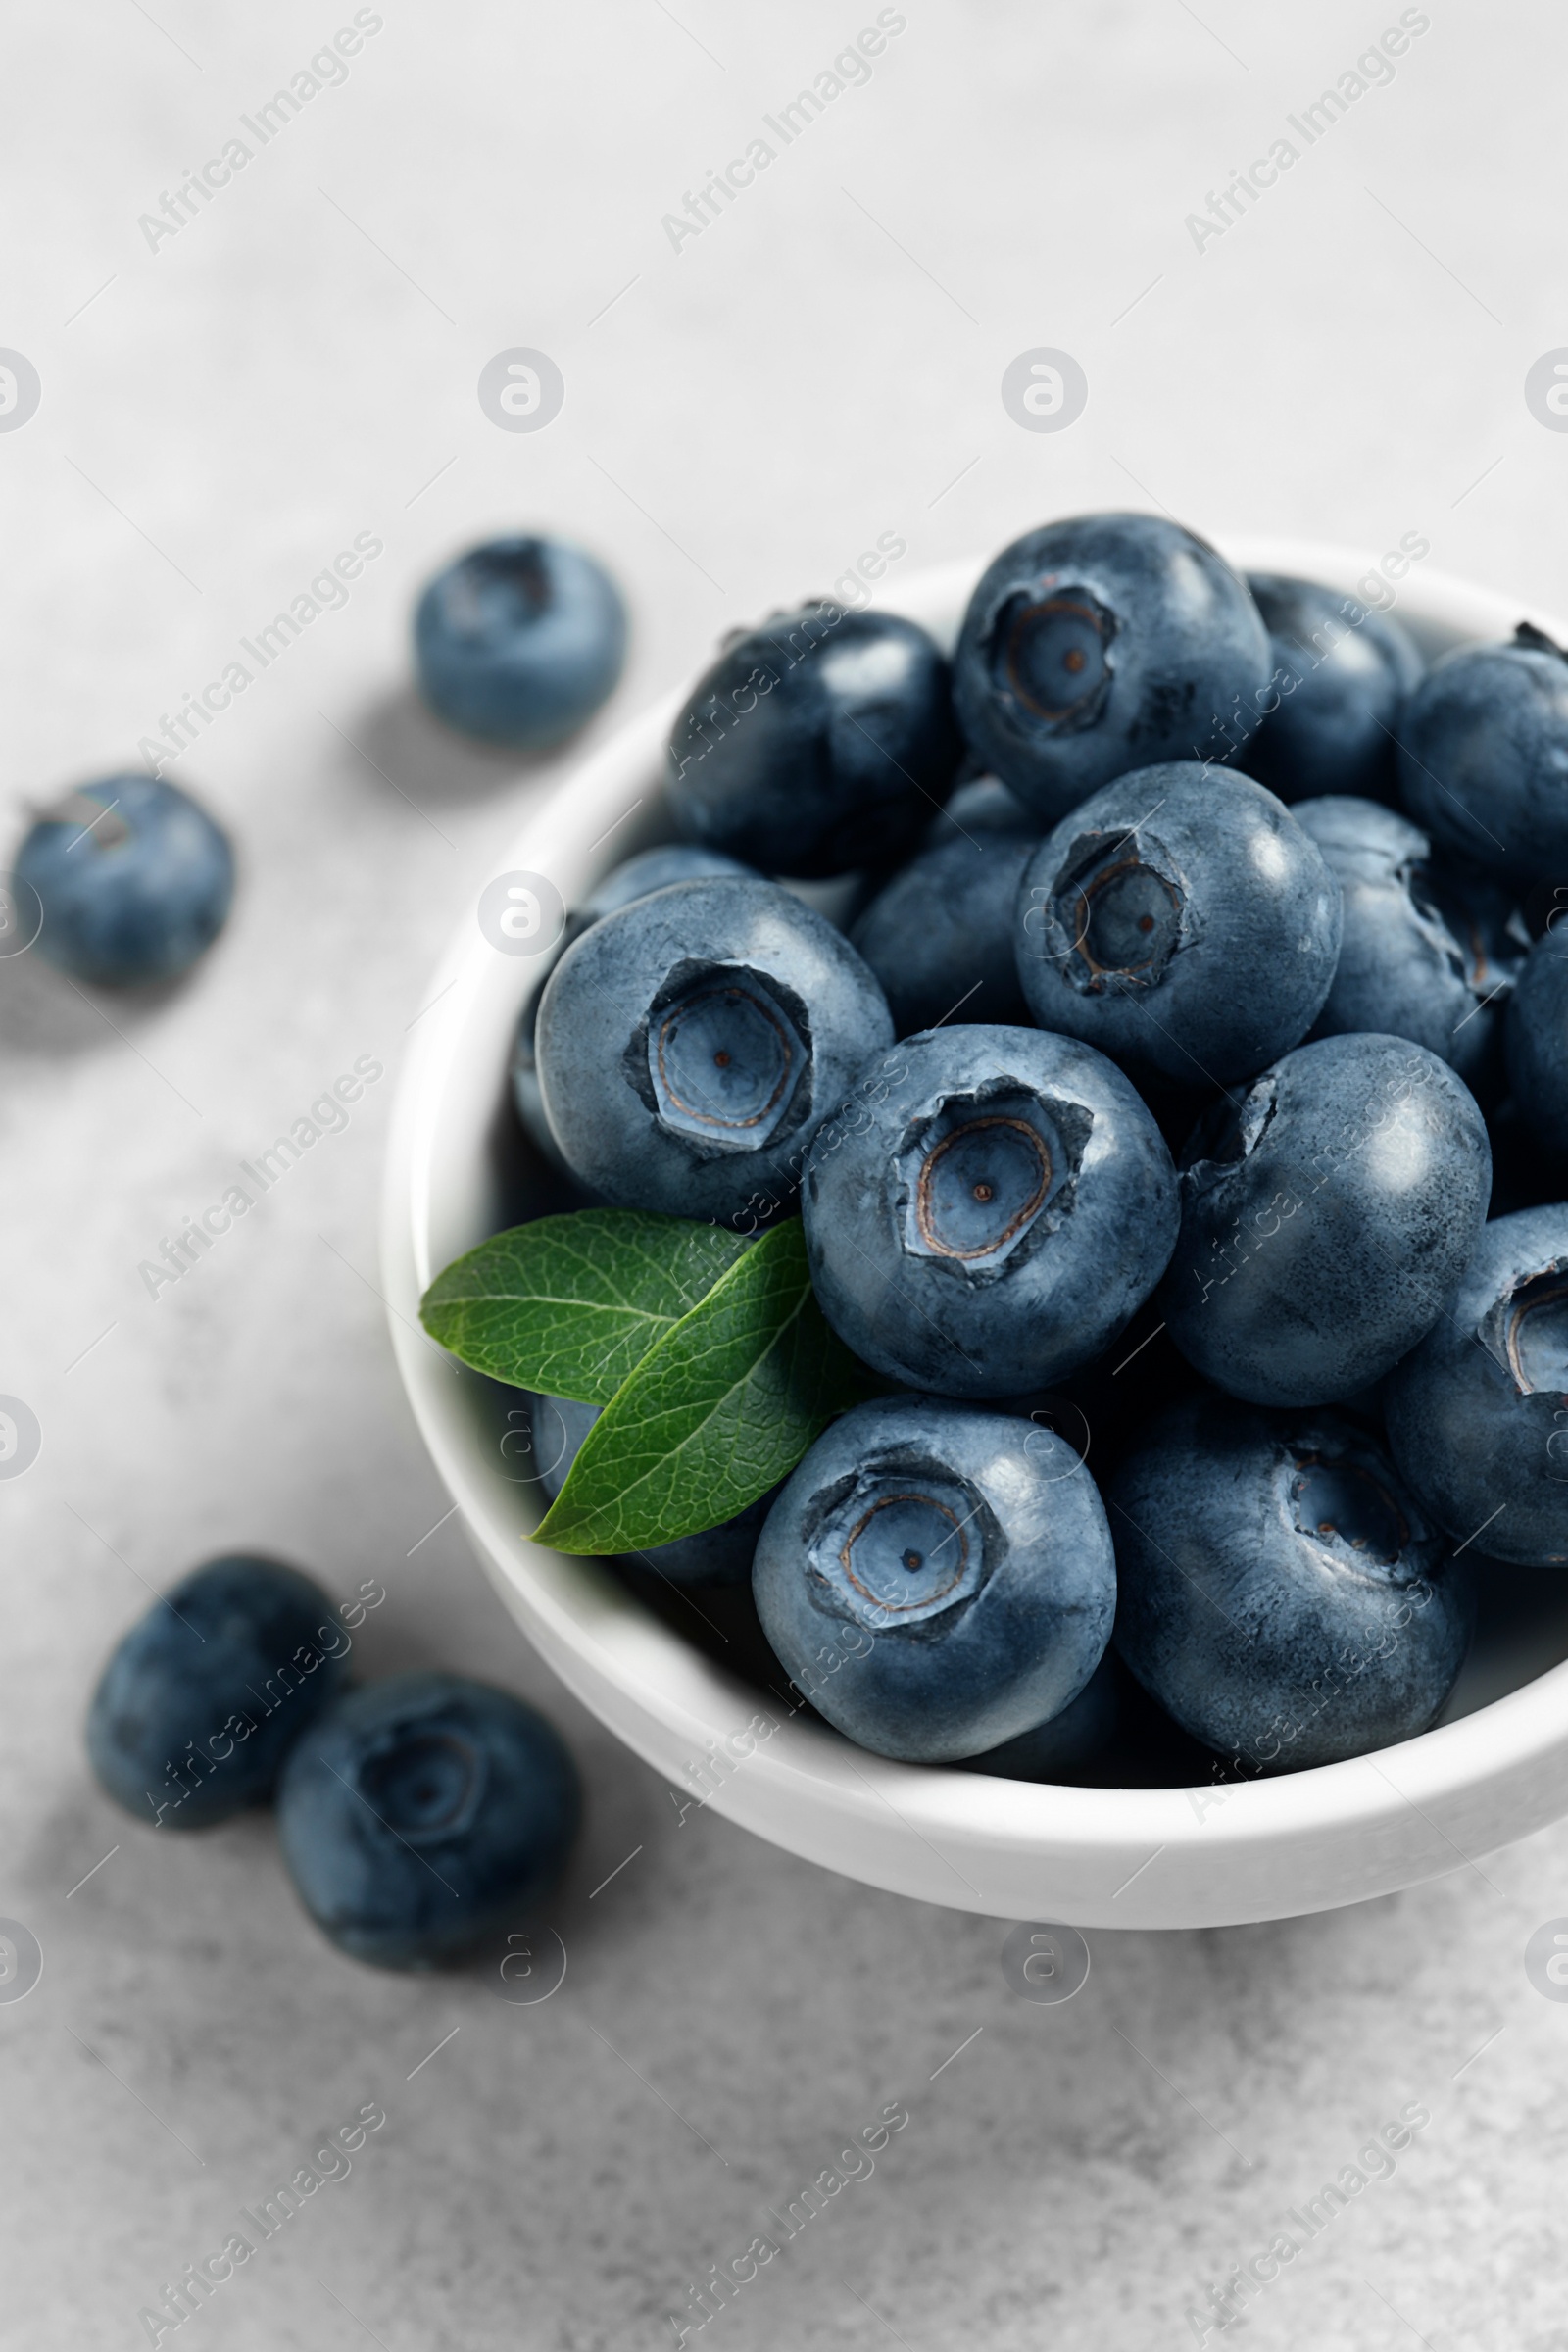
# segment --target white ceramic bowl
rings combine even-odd
[[[793,1852],[881,1888],[978,1913],[1089,1927],[1186,1927],[1254,1921],[1341,1906],[1446,1873],[1568,1812],[1568,1597],[1545,1575],[1513,1633],[1477,1651],[1438,1729],[1373,1756],[1250,1784],[1196,1790],[1043,1787],[876,1758],[737,1679],[650,1614],[606,1568],[531,1545],[535,1513],[509,1432],[507,1393],[454,1365],[417,1328],[417,1298],[443,1265],[512,1219],[502,1169],[512,1118],[506,1074],[513,1026],[540,968],[488,945],[470,906],[429,989],[398,1091],[385,1190],[383,1262],[394,1350],[421,1432],[484,1564],[535,1645],[580,1700],[673,1786]],[[684,690],[626,728],[558,791],[495,869],[548,874],[569,906],[631,850],[663,837],[661,749]],[[1417,565],[1398,586],[1396,611],[1431,653],[1461,640],[1508,636],[1522,613],[1516,605]],[[1377,565],[1375,557],[1314,544],[1239,540],[1223,550],[1240,568],[1304,574],[1349,590]],[[886,600],[951,645],[980,564],[961,564],[897,580]],[[746,1729],[760,1714],[777,1726],[760,1740]]]

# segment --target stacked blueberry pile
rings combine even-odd
[[[513,1077],[519,1118],[578,1205],[485,1246],[433,1286],[426,1325],[470,1363],[532,1390],[549,1542],[639,1558],[672,1584],[751,1583],[761,1631],[798,1690],[849,1739],[892,1758],[1112,1782],[1136,1718],[1243,1774],[1324,1765],[1417,1734],[1435,1722],[1460,1670],[1474,1615],[1476,1560],[1568,1561],[1568,956],[1543,877],[1568,874],[1568,660],[1536,629],[1425,663],[1397,621],[1308,581],[1239,577],[1203,541],[1164,519],[1108,514],[1050,524],[1005,549],[975,588],[953,662],[909,620],[816,603],[733,639],[687,702],[669,744],[667,801],[678,839],[620,867],[575,916],[519,1027]],[[771,1402],[743,1422],[704,1378],[771,1283]],[[605,1269],[634,1240],[642,1260],[684,1246],[690,1277],[668,1307],[630,1306]],[[561,1301],[572,1227],[582,1308],[607,1348],[537,1337]]]

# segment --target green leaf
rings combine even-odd
[[[694,1309],[668,1330],[627,1379],[594,1426],[534,1540],[575,1554],[638,1552],[719,1524],[757,1498],[790,1471],[832,1418],[863,1394],[861,1368],[825,1323],[811,1289],[801,1223],[793,1219],[758,1239]]]
[[[420,1318],[427,1332],[465,1363],[505,1383],[591,1404],[608,1405],[640,1360],[697,1305],[750,1246],[745,1238],[714,1226],[649,1212],[603,1208],[544,1218],[497,1235],[443,1270],[421,1299]]]

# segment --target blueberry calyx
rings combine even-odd
[[[1568,662],[1568,652],[1546,633],[1529,621],[1521,621],[1516,627],[1513,643],[1517,650],[1549,654]]]
[[[358,1775],[359,1792],[393,1833],[411,1845],[466,1834],[482,1800],[489,1774],[484,1756],[471,1741],[451,1731],[423,1732],[402,1731],[363,1759]]]
[[[1182,941],[1186,897],[1179,880],[1156,863],[1135,831],[1117,836],[1086,836],[1075,842],[1053,889],[1053,918],[1071,945],[1066,970],[1074,985],[1083,993],[1102,994],[1112,981],[1127,990],[1157,984]]]
[[[786,1115],[808,1059],[805,1042],[775,994],[756,973],[727,968],[705,975],[655,1008],[647,1032],[648,1071],[658,1116],[670,1133],[747,1148],[770,1139]]]
[[[1067,733],[1088,726],[1099,717],[1110,693],[1114,670],[1110,648],[1116,632],[1116,616],[1085,588],[1044,581],[1034,593],[1019,592],[1004,600],[996,616],[991,634],[991,669],[997,687],[1052,728]]]
[[[1047,1233],[1055,1231],[1067,1210],[1094,1117],[1079,1105],[1045,1102],[1028,1092],[1005,1087],[944,1100],[931,1117],[915,1121],[906,1134],[899,1156],[904,1249],[910,1254],[947,1262],[959,1271],[985,1279],[998,1273],[1014,1250],[1043,1223]]]
[[[1477,1340],[1511,1381],[1518,1396],[1544,1392],[1568,1393],[1568,1284],[1561,1259],[1553,1259],[1534,1273],[1525,1273],[1487,1310],[1476,1332]]]
[[[1296,1456],[1290,1492],[1295,1525],[1299,1533],[1322,1543],[1338,1561],[1348,1549],[1354,1556],[1350,1564],[1361,1570],[1374,1566],[1394,1571],[1393,1581],[1402,1581],[1397,1573],[1410,1543],[1411,1531],[1405,1514],[1378,1473],[1346,1454],[1307,1450]]]
[[[821,1603],[873,1631],[922,1625],[971,1600],[988,1574],[988,1513],[982,1500],[962,1484],[912,1461],[872,1461],[858,1475],[837,1484],[822,1499],[805,1545],[808,1574]]]

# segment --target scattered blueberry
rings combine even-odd
[[[1273,795],[1245,775],[1188,761],[1135,771],[1097,792],[1065,817],[1037,851],[1018,899],[1015,931],[1018,966],[1033,1016],[1043,1027],[1083,1039],[1141,1079],[1155,1075],[1194,1088],[1224,1086],[1249,1076],[1304,1038],[1331,988],[1340,947],[1340,891],[1320,851]]]
[[[720,854],[679,844],[665,844],[637,853],[611,870],[569,916],[561,941],[549,958],[520,1016],[514,1036],[511,1072],[514,1104],[524,1130],[551,1166],[564,1170],[565,1165],[545,1115],[537,1072],[536,1028],[544,983],[562,954],[597,919],[677,881],[721,876],[746,877],[751,870]]]
[[[145,773],[130,772],[80,785],[37,819],[17,854],[16,878],[35,892],[44,911],[38,951],[72,977],[102,985],[126,986],[171,980],[187,969],[220,934],[230,908],[235,865],[227,837],[198,804],[174,785]]]
[[[1400,1469],[1425,1505],[1457,1541],[1469,1544],[1485,1531],[1484,1549],[1491,1557],[1531,1566],[1568,1562],[1568,1204],[1527,1210],[1490,1222],[1446,1310],[1390,1378],[1385,1396],[1389,1438]]]
[[[1452,859],[1492,875],[1522,895],[1544,874],[1568,876],[1568,659],[1546,636],[1525,624],[1511,643],[1458,648],[1438,662],[1408,699],[1400,730],[1400,792],[1406,811]]]
[[[872,1752],[917,1762],[944,1763],[973,1756],[1058,1715],[1083,1690],[1107,1645],[1115,1604],[1114,1558],[1104,1512],[1093,1481],[1068,1444],[1028,1422],[924,1396],[882,1399],[854,1408],[829,1428],[787,1481],[764,1525],[754,1567],[754,1594],[767,1639],[798,1687],[827,1720]]]
[[[674,725],[668,753],[668,800],[677,828],[687,840],[723,851],[766,872],[812,878],[891,862],[909,851],[952,786],[961,748],[951,706],[949,664],[925,630],[899,615],[851,611],[825,600],[780,615],[730,642],[700,682]]]
[[[1013,947],[1014,909],[1020,883],[1036,845],[1030,840],[995,832],[966,839],[958,835],[920,853],[888,881],[855,924],[851,937],[882,987],[899,1036],[937,1025],[960,1012],[966,1022],[1026,1024],[1029,1018]]]
[[[1423,1049],[1391,1036],[1349,1035],[1303,1045],[1260,1076],[1238,1103],[1223,1102],[1200,1124],[1182,1160],[1181,1229],[1159,1300],[1175,1343],[1200,1371],[1230,1394],[1255,1403],[1298,1407],[1346,1399],[1386,1374],[1431,1328],[1471,1254],[1485,1218],[1492,1174],[1487,1130],[1475,1101],[1449,1067]]]
[[[1132,770],[1164,762],[1231,758],[1258,725],[1271,669],[1267,632],[1245,583],[1203,540],[1162,517],[1107,513],[1050,523],[1013,543],[988,566],[971,598],[955,662],[955,701],[971,750],[1048,823],[1054,823],[1098,788]]]
[[[1506,1010],[1506,1058],[1514,1104],[1524,1128],[1552,1157],[1568,1157],[1568,928],[1553,925],[1533,948]]]
[[[1250,1773],[1273,1773],[1331,1763],[1413,1737],[1433,1724],[1457,1677],[1473,1622],[1473,1595],[1463,1562],[1450,1560],[1448,1542],[1424,1514],[1374,1439],[1348,1415],[1334,1411],[1266,1413],[1209,1395],[1170,1408],[1124,1460],[1109,1491],[1118,1571],[1116,1648],[1150,1691],[1191,1735]]]
[[[1474,1088],[1492,1071],[1503,1011],[1529,950],[1529,934],[1508,897],[1483,876],[1435,865],[1428,837],[1394,810],[1364,799],[1337,794],[1297,803],[1292,814],[1321,850],[1342,890],[1344,916],[1340,955],[1332,988],[1313,1028],[1314,1037],[1362,1032],[1405,1037],[1446,1060]]]
[[[730,1219],[764,1203],[763,1218],[791,1202],[804,1151],[863,1061],[892,1042],[892,1023],[876,980],[839,932],[789,893],[768,881],[718,879],[675,884],[603,917],[570,947],[550,977],[540,1005],[536,1053],[545,1111],[571,1173],[612,1203],[687,1216]]]
[[[1242,758],[1246,770],[1289,805],[1310,796],[1343,793],[1389,803],[1396,799],[1397,727],[1405,700],[1423,675],[1424,662],[1408,632],[1395,617],[1313,581],[1273,574],[1253,574],[1248,582],[1270,636],[1273,672],[1265,717]]]
[[[683,1588],[741,1586],[749,1581],[758,1536],[777,1492],[774,1488],[734,1517],[713,1528],[625,1557]],[[560,1494],[585,1438],[603,1408],[564,1397],[532,1397],[530,1417],[538,1479],[551,1502]]]
[[[208,1826],[269,1799],[287,1751],[337,1692],[350,1641],[330,1600],[312,1580],[291,1567],[264,1558],[233,1554],[210,1561],[181,1578],[123,1636],[104,1669],[90,1706],[86,1734],[90,1762],[106,1792],[149,1825],[187,1829]]]
[[[427,1969],[458,1957],[486,1934],[527,1913],[559,1877],[577,1831],[581,1806],[578,1774],[561,1738],[540,1714],[507,1691],[446,1672],[413,1672],[356,1689],[325,1713],[292,1749],[277,1791],[277,1828],[284,1860],[305,1907],[332,1941],[355,1958],[389,1968]]]
[[[853,1350],[894,1380],[958,1396],[1009,1396],[1048,1383],[1098,1353],[1156,1285],[1171,1250],[1179,1213],[1169,1154],[1151,1115],[1121,1072],[1100,1054],[1071,1039],[1023,1028],[954,1025],[906,1039],[879,1066],[868,1063],[849,1104],[818,1133],[808,1159],[802,1205],[812,1280],[823,1313]]]
[[[553,746],[584,724],[612,693],[621,673],[628,630],[620,593],[605,569],[582,550],[541,536],[515,535],[496,539],[470,550],[431,580],[418,601],[413,628],[419,687],[434,712],[457,730],[483,740],[533,749]]]

